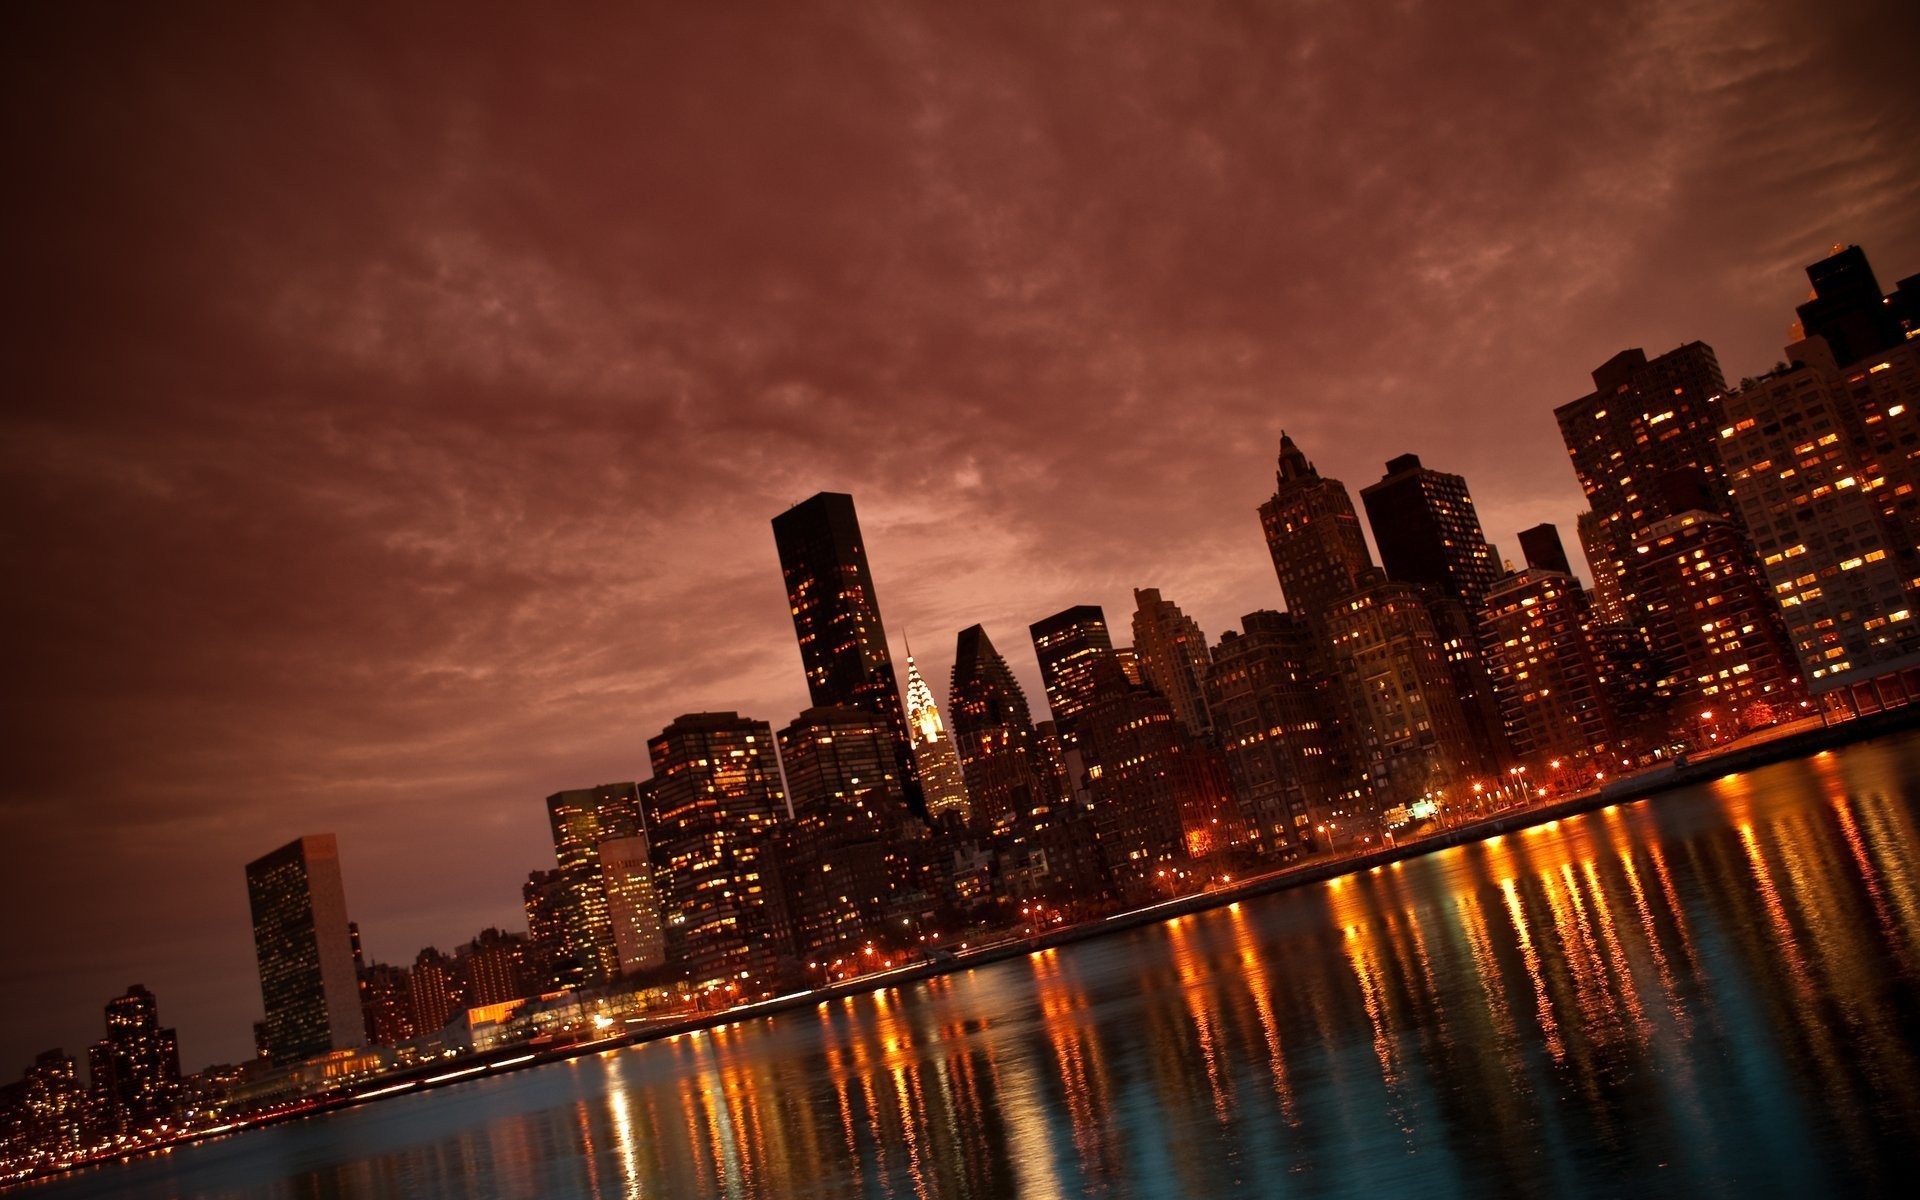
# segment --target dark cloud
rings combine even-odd
[[[561,13],[518,5],[332,11],[322,7],[20,8],[7,14],[4,477],[7,780],[0,910],[14,914],[0,993],[5,1065],[98,1036],[97,1006],[136,978],[155,988],[192,1064],[243,1054],[257,1004],[240,864],[304,831],[340,834],[352,907],[375,955],[395,959],[518,918],[518,881],[549,858],[539,799],[553,789],[645,774],[644,739],[682,711],[731,707],[784,723],[805,701],[767,520],[822,487],[857,495],[888,621],[941,693],[955,629],[982,620],[1037,693],[1024,624],[1069,603],[1099,601],[1124,629],[1134,586],[1159,586],[1216,635],[1245,611],[1279,603],[1255,521],[1281,425],[1356,490],[1403,450],[1468,476],[1495,541],[1579,507],[1549,411],[1617,349],[1709,339],[1734,378],[1773,362],[1809,263],[1834,242],[1862,242],[1889,277],[1920,269],[1912,6],[1697,3],[1610,7],[1507,4],[621,6]]]

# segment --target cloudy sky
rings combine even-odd
[[[1072,603],[1099,602],[1124,627],[1134,586],[1158,586],[1216,636],[1247,610],[1281,605],[1256,521],[1281,427],[1356,491],[1402,451],[1466,475],[1501,551],[1532,522],[1571,524],[1580,500],[1551,416],[1615,350],[1709,340],[1732,379],[1774,363],[1811,263],[1836,242],[1864,244],[1886,282],[1920,270],[1920,108],[1911,78],[1920,11],[1906,3],[1182,3],[1162,5],[913,4],[536,6],[8,6],[0,32],[6,172],[0,446],[6,765],[0,796],[0,1075],[56,1043],[75,1053],[101,1034],[100,1004],[135,980],[154,987],[190,1068],[247,1054],[259,1006],[241,865],[302,832],[338,833],[350,906],[374,956],[397,961],[495,924],[522,928],[518,884],[551,859],[540,799],[558,788],[645,775],[644,740],[681,712],[731,708],[783,724],[805,701],[768,519],[818,489],[855,494],[896,653],[905,634],[942,697],[957,629],[979,620],[1035,689],[1025,623]]]

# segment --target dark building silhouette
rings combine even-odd
[[[409,975],[405,966],[375,962],[362,967],[359,979],[366,1035],[369,1045],[394,1046],[415,1037]]]
[[[788,817],[772,731],[768,723],[721,711],[683,715],[647,743],[655,778],[641,797],[662,893],[668,962],[697,991],[732,994],[761,992],[774,976],[781,956],[790,951],[790,932],[781,895],[775,825]]]
[[[1899,345],[1906,339],[1903,319],[1912,303],[1914,279],[1902,280],[1900,292],[1893,297],[1884,297],[1863,249],[1852,244],[1805,268],[1815,297],[1798,306],[1797,312],[1805,337],[1821,337],[1830,348],[1837,366],[1847,367],[1869,356]]]
[[[1390,579],[1421,584],[1476,611],[1500,571],[1498,559],[1487,541],[1463,476],[1424,467],[1416,454],[1403,454],[1387,462],[1384,477],[1360,492],[1383,567]]]
[[[558,869],[550,871],[533,871],[522,888],[523,905],[528,925],[527,970],[530,986],[537,991],[576,987],[586,980],[586,968],[573,947],[568,923],[573,893],[569,882]]]
[[[1556,572],[1571,576],[1573,572],[1557,528],[1552,523],[1543,523],[1521,531],[1518,536],[1524,562],[1527,568]]]
[[[1029,626],[1052,716],[1069,746],[1074,742],[1076,717],[1092,700],[1094,663],[1115,653],[1102,608],[1092,605],[1080,605],[1061,611]]]
[[[976,624],[959,633],[948,695],[954,745],[972,807],[974,825],[984,832],[1006,830],[1020,814],[1040,802],[1040,766],[1035,757],[1033,724],[1024,691],[982,627]]]
[[[1261,521],[1288,612],[1318,629],[1330,608],[1356,591],[1373,564],[1349,494],[1341,481],[1322,478],[1293,441],[1283,433],[1278,460],[1275,495],[1260,508]]]
[[[335,1050],[363,1046],[365,1035],[335,836],[325,834],[302,837],[245,866],[270,1057],[278,1066]]]
[[[1566,572],[1533,567],[1506,576],[1496,584],[1483,609],[1484,640],[1509,744],[1537,782],[1554,781],[1587,780],[1614,767],[1614,750],[1624,738],[1607,681],[1606,659],[1594,640],[1594,625],[1588,597],[1575,579]]]
[[[851,495],[821,492],[774,518],[772,525],[812,704],[817,707],[852,707],[874,713],[886,721],[895,746],[896,768],[905,800],[913,813],[927,815],[911,751],[909,733],[868,560]]]

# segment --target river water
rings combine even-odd
[[[1134,932],[720,1030],[508,1075],[238,1136],[28,1189],[35,1196],[492,1196],[525,1197],[1159,1196],[1800,1195],[1905,1192],[1920,1144],[1920,734],[1773,767]]]

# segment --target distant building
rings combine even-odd
[[[789,949],[790,935],[778,879],[775,826],[788,815],[771,727],[765,722],[721,712],[683,715],[648,742],[654,786],[643,794],[647,829],[659,879],[665,882],[663,901],[668,962],[697,990],[757,992],[773,979],[779,959]]]
[[[953,743],[948,735],[936,701],[909,653],[908,657],[907,712],[911,745],[929,816],[934,817],[950,814],[964,822],[970,818],[971,808],[962,771]]]
[[[1424,596],[1416,587],[1376,577],[1373,582],[1334,606],[1324,617],[1334,666],[1344,686],[1346,706],[1354,719],[1346,741],[1380,811],[1429,799],[1439,803],[1464,796],[1473,778],[1489,773],[1492,765],[1482,759],[1455,688],[1442,638],[1435,627]],[[1362,819],[1360,828],[1345,832],[1364,835],[1376,832]]]
[[[1613,766],[1613,752],[1623,737],[1607,681],[1606,660],[1593,641],[1593,618],[1586,594],[1575,579],[1563,572],[1531,567],[1507,576],[1495,585],[1482,611],[1484,640],[1509,743],[1536,780],[1547,782],[1552,769],[1568,771],[1566,778],[1588,778]]]
[[[172,1110],[181,1079],[176,1031],[159,1026],[156,1000],[150,990],[137,983],[105,1006],[106,1036],[99,1048],[101,1054],[89,1056],[92,1090],[109,1115],[109,1123],[114,1133],[132,1133],[149,1127]]]
[[[614,926],[609,913],[609,900],[599,846],[605,841],[645,836],[639,785],[633,782],[622,782],[554,793],[546,802],[557,867],[566,882],[568,895],[563,916],[568,948],[583,967],[588,981],[609,981],[619,976],[621,969]]]
[[[1260,509],[1260,518],[1288,612],[1318,631],[1328,611],[1359,589],[1373,566],[1358,519],[1345,486],[1339,480],[1323,479],[1289,436],[1282,434],[1274,495]]]
[[[316,1055],[364,1046],[365,1036],[335,836],[326,834],[302,837],[245,866],[270,1058],[278,1065],[291,1064]]]
[[[426,1038],[447,1026],[456,1014],[463,1013],[468,1006],[465,983],[456,960],[430,945],[419,952],[408,976],[410,1011],[417,1038]]]
[[[1424,467],[1416,454],[1403,454],[1387,462],[1384,478],[1360,491],[1380,556],[1381,565],[1390,579],[1423,585],[1476,611],[1502,570],[1496,553],[1487,541],[1463,476]]]
[[[661,966],[666,958],[664,913],[649,839],[642,828],[630,836],[608,838],[600,842],[597,853],[618,971],[624,975]]]
[[[1189,731],[1197,736],[1204,736],[1213,727],[1204,686],[1211,664],[1206,638],[1195,621],[1175,604],[1163,599],[1158,589],[1135,589],[1136,610],[1133,618],[1134,646],[1145,682],[1167,699]]]
[[[902,801],[887,726],[876,714],[849,708],[810,708],[779,732],[779,742],[793,816],[783,829],[786,859],[783,874],[797,953],[802,960],[820,962],[842,949],[857,953],[866,940],[896,938],[909,884],[909,864],[900,846],[899,825]]]
[[[580,986],[586,980],[586,970],[573,946],[569,917],[573,892],[570,881],[557,869],[550,871],[533,871],[522,887],[523,904],[528,926],[528,943],[525,967],[531,986],[540,991]]]
[[[1094,662],[1113,655],[1113,646],[1102,608],[1091,604],[1071,607],[1030,625],[1029,629],[1051,713],[1067,745],[1074,743],[1077,716],[1092,702]]]
[[[396,1046],[416,1036],[413,1018],[409,973],[405,966],[374,962],[363,967],[359,977],[362,1006],[367,1044],[377,1046]]]
[[[529,991],[522,967],[524,937],[489,927],[456,951],[455,958],[464,987],[464,1003],[469,1008],[491,1006],[526,997]]]
[[[909,734],[868,559],[851,495],[822,492],[778,515],[772,523],[789,603],[813,706],[860,708],[884,719],[889,730],[904,798],[910,810],[924,817],[926,809],[913,760]]]
[[[949,693],[955,748],[972,807],[974,824],[984,832],[1005,831],[1019,815],[1041,801],[1041,765],[1035,757],[1033,724],[1024,691],[982,627],[975,624],[958,635]]]
[[[1243,632],[1228,630],[1213,651],[1207,690],[1216,735],[1224,751],[1235,793],[1263,851],[1287,857],[1313,850],[1315,827],[1346,817],[1356,798],[1330,714],[1338,710],[1330,695],[1336,684],[1326,673],[1325,658],[1305,624],[1286,612],[1260,611],[1243,617]]]

